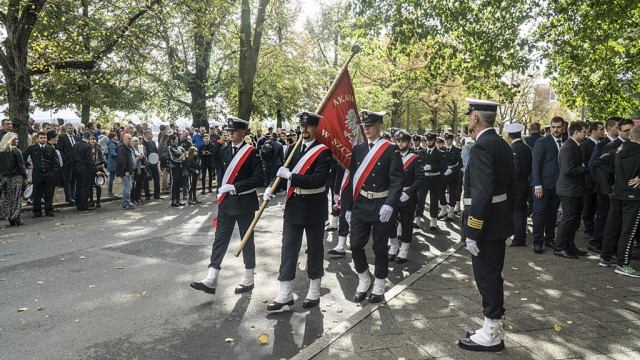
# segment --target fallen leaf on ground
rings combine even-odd
[[[558,324],[554,324],[554,329],[556,332],[560,332],[562,328]]]
[[[567,324],[573,324],[573,321],[569,320],[568,319]]]
[[[512,270],[518,270],[518,268],[516,267],[512,267]]]
[[[269,340],[269,335],[265,333],[261,333],[263,334],[260,334],[259,339],[261,344],[267,344]]]
[[[37,310],[43,310],[43,305],[41,305],[37,308],[35,309]]]
[[[123,269],[125,268],[121,266],[117,266],[119,267],[116,267],[116,269]]]
[[[27,311],[29,309],[27,308],[19,308],[18,311],[19,312]]]
[[[0,259],[0,262],[6,262],[6,259]]]
[[[234,343],[234,338],[225,338],[225,342],[232,343]]]
[[[616,299],[614,299],[613,302],[617,302],[616,303],[620,301]]]
[[[37,284],[43,284],[43,281],[38,281]]]
[[[269,301],[267,300],[263,300],[262,303],[266,303]]]
[[[80,259],[85,259],[85,256],[80,256]]]
[[[598,321],[596,321],[596,326],[603,328],[605,328],[605,326],[602,322]]]
[[[521,297],[521,301],[528,301],[528,298],[523,297],[522,299]]]
[[[404,267],[401,269],[405,271],[409,270],[409,268],[405,266],[406,267]]]
[[[511,325],[509,325],[508,328],[509,330],[513,330],[513,326]]]
[[[520,294],[520,291],[514,291],[515,294]]]
[[[89,285],[89,288],[94,288],[97,286],[95,285]]]

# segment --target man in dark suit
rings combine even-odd
[[[595,224],[595,218],[597,211],[597,195],[594,191],[595,185],[595,179],[589,171],[585,174],[585,193],[583,199],[583,204],[582,219],[584,226],[584,231],[585,235],[590,242],[593,238]],[[588,138],[580,144],[580,148],[582,156],[583,165],[588,167],[591,156],[598,143],[604,136],[604,127],[602,123],[596,122],[589,122]],[[600,252],[600,246],[593,246],[589,243],[587,250],[592,251]]]
[[[152,131],[148,129],[144,131],[143,145],[145,150],[145,154],[148,158],[152,153],[158,154],[158,150],[156,144],[153,139]],[[159,163],[153,164],[148,165],[150,171],[154,186],[153,197],[156,199],[161,199],[160,194],[160,184]],[[143,188],[145,193],[146,200],[150,200],[151,196],[149,184],[149,177],[145,177],[143,184]],[[204,183],[203,185],[203,191],[204,189]]]
[[[507,141],[510,145],[513,155],[513,160],[515,172],[514,174],[516,185],[515,196],[513,200],[514,205],[513,212],[514,231],[515,231],[513,240],[510,246],[526,246],[527,214],[527,202],[531,192],[530,181],[532,158],[532,151],[528,144],[522,141],[522,135],[523,125],[518,123],[513,123],[505,126],[504,130],[508,133]]]
[[[220,154],[223,177],[217,194],[218,210],[218,216],[214,221],[216,231],[207,276],[199,282],[191,282],[190,287],[210,294],[214,294],[222,261],[227,250],[234,228],[237,222],[241,238],[243,238],[249,227],[259,206],[256,189],[264,184],[262,164],[257,150],[243,141],[249,121],[230,116],[227,120],[227,128],[231,143],[222,148]],[[254,235],[252,232],[242,252],[245,269],[244,277],[235,289],[235,293],[241,293],[251,291],[254,286],[255,250]]]
[[[418,201],[418,196],[419,190],[423,188],[424,180],[424,172],[422,162],[418,155],[410,151],[411,140],[411,136],[406,130],[397,130],[394,137],[396,141],[403,164],[404,173],[403,178],[403,191],[400,197],[397,213],[391,220],[395,228],[391,230],[389,252],[389,260],[395,259],[397,263],[403,263],[407,261],[408,253],[413,233],[412,222]],[[396,235],[401,240],[399,245]],[[397,225],[401,226],[398,232]]]
[[[563,145],[559,154],[559,160],[560,174],[557,182],[556,191],[561,200],[562,208],[562,215],[555,244],[555,255],[566,258],[573,258],[577,259],[578,255],[585,256],[587,253],[576,248],[574,241],[576,232],[580,224],[580,216],[582,211],[584,191],[584,178],[588,170],[586,166],[584,166],[580,149],[580,145],[586,138],[587,124],[581,121],[575,121],[570,124],[568,131],[570,135],[567,141]]]
[[[262,158],[264,170],[265,182],[265,187],[272,183],[276,176],[277,170],[283,165],[284,155],[284,149],[281,143],[277,139],[277,133],[272,133],[269,140],[266,140],[260,153]]]
[[[23,153],[23,157],[27,166],[32,168],[33,200],[33,218],[42,217],[41,201],[44,195],[45,216],[54,217],[53,198],[56,179],[60,165],[55,147],[47,142],[47,135],[43,132],[37,132],[37,143],[28,147]],[[31,163],[27,162],[30,157]]]
[[[73,155],[74,173],[76,193],[76,209],[81,211],[94,210],[94,207],[89,207],[88,203],[93,189],[94,178],[102,174],[97,168],[93,159],[93,151],[89,141],[93,135],[91,132],[87,131],[82,134],[83,139],[75,144],[73,148]]]
[[[427,144],[425,149],[421,150],[418,154],[421,158],[425,175],[424,185],[418,195],[418,202],[414,222],[414,227],[420,228],[420,220],[424,213],[425,204],[427,195],[429,195],[430,230],[437,230],[438,205],[442,188],[442,178],[441,174],[447,167],[444,161],[444,153],[436,147],[437,133],[430,132],[426,134]]]
[[[73,163],[73,147],[78,141],[74,133],[74,126],[68,122],[65,126],[66,134],[59,137],[58,142],[58,150],[60,151],[63,161],[62,172],[64,183],[65,200],[71,204],[75,204],[75,181],[73,171],[74,168]]]
[[[524,138],[524,142],[533,150],[535,147],[535,143],[542,137],[541,133],[540,135],[541,127],[540,123],[536,122],[532,123],[531,123],[529,130],[530,130],[530,135]]]
[[[396,146],[380,137],[384,113],[361,111],[359,116],[363,121],[364,131],[367,141],[354,146],[350,166],[350,179],[344,192],[343,204],[346,208],[346,218],[351,226],[351,241],[352,255],[359,282],[354,298],[354,302],[362,302],[366,297],[371,284],[371,279],[364,247],[368,243],[371,232],[373,236],[373,248],[375,256],[375,278],[369,301],[375,303],[384,301],[385,283],[388,273],[388,241],[391,229],[389,221],[397,206],[402,192],[403,175],[402,162]]]
[[[589,241],[588,250],[597,252],[601,251],[602,247],[605,228],[607,220],[610,202],[609,195],[603,192],[598,181],[598,170],[596,166],[596,161],[603,153],[604,147],[618,138],[618,124],[621,118],[617,117],[610,117],[605,124],[607,134],[595,147],[592,152],[588,165],[591,176],[594,178],[594,188],[593,190],[597,197],[597,211],[595,217],[595,221],[593,233],[593,237]]]
[[[505,254],[505,244],[508,238],[514,234],[514,229],[512,217],[513,199],[515,191],[515,183],[512,151],[507,143],[496,132],[494,128],[498,103],[487,101],[469,99],[469,128],[476,132],[475,144],[471,149],[470,157],[465,172],[464,194],[463,233],[467,248],[472,255],[472,264],[476,284],[481,295],[484,319],[482,328],[468,333],[466,338],[459,341],[459,347],[466,350],[498,352],[504,349],[504,331],[503,327],[504,305],[504,295],[502,273]]]
[[[328,219],[327,194],[325,183],[328,176],[331,164],[331,150],[316,140],[316,134],[319,122],[322,116],[309,112],[301,112],[296,115],[299,119],[302,138],[302,143],[295,152],[289,167],[281,167],[277,172],[277,176],[287,182],[287,190],[285,202],[281,259],[278,279],[280,283],[280,293],[273,302],[267,305],[267,310],[272,311],[280,310],[286,305],[293,305],[292,281],[295,278],[299,254],[302,243],[303,234],[305,234],[308,253],[306,270],[310,281],[308,293],[303,303],[303,308],[310,308],[319,305],[321,279],[324,274],[323,264],[324,256],[323,244],[324,234],[324,223]],[[267,188],[263,198],[266,202],[271,200],[274,196]],[[287,150],[287,158],[296,146],[292,145]]]
[[[461,149],[453,145],[454,134],[449,133],[445,133],[445,146],[441,149],[444,154],[444,163],[446,166],[442,175],[443,179],[443,186],[440,195],[440,200],[441,210],[440,216],[444,217],[447,222],[453,220],[456,205],[459,200],[460,196],[458,192],[458,183],[462,166]],[[448,195],[448,202],[447,199],[447,193]]]
[[[540,139],[536,142],[536,146],[533,150],[532,169],[532,176],[531,185],[534,189],[534,196],[532,220],[533,224],[533,234],[534,252],[539,253],[543,253],[543,244],[550,247],[553,247],[555,235],[555,229],[557,217],[557,212],[560,204],[560,200],[556,193],[556,185],[559,175],[558,156],[560,148],[562,144],[561,136],[563,131],[563,119],[559,117],[555,117],[551,120],[550,131],[550,135]]]

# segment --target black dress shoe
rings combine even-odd
[[[293,299],[285,303],[274,302],[267,305],[267,310],[270,311],[276,311],[280,310],[285,306],[291,306],[294,304],[294,300]]]
[[[302,308],[310,308],[314,307],[318,305],[320,301],[319,297],[318,299],[313,300],[305,299],[302,306],[304,307]]]
[[[9,226],[11,227],[16,226],[13,220],[9,220]]]
[[[569,252],[566,250],[562,250],[560,251],[554,251],[554,254],[557,256],[565,258],[578,259],[578,256]]]
[[[574,248],[569,251],[570,254],[574,254],[580,256],[587,256],[588,254],[588,252],[580,250],[576,248]]]
[[[184,206],[187,204],[183,203],[178,203],[178,206]]]
[[[244,285],[240,284],[235,288],[234,293],[238,294],[250,291],[254,289],[254,284],[248,285]]]
[[[522,242],[513,242],[508,246],[513,247],[522,247],[526,246],[526,243]]]
[[[555,242],[553,241],[545,241],[545,246],[547,247],[555,250]]]
[[[374,293],[370,294],[369,302],[372,303],[379,303],[384,301],[384,294],[381,295],[373,294]]]
[[[466,338],[468,339],[472,336],[476,334],[476,331],[470,331],[466,333]]]
[[[42,217],[42,213],[34,213],[32,217],[33,218],[37,218]]]
[[[55,208],[51,211],[55,213],[62,211],[59,209]]]
[[[54,217],[56,216],[52,213],[54,212],[49,212],[45,213],[45,216],[50,217]]]
[[[164,198],[159,196],[154,196],[154,199],[162,200]]]
[[[193,282],[189,285],[194,289],[199,290],[209,294],[215,294],[215,288],[211,288],[207,286],[201,282]]]
[[[181,206],[177,203],[171,203],[171,207],[179,207]]]
[[[388,261],[392,261],[396,258],[397,254],[388,254]]]
[[[341,252],[334,250],[336,249],[332,249],[328,251],[327,250],[327,254],[335,256],[345,256],[346,254],[346,252]]]
[[[534,253],[536,253],[540,254],[544,252],[544,249],[543,249],[541,244],[534,244],[534,248],[533,249]]]
[[[396,257],[396,263],[401,264],[408,262],[406,258]]]
[[[504,341],[501,341],[499,344],[491,346],[486,346],[480,345],[476,343],[469,338],[459,340],[458,344],[460,348],[471,351],[475,351],[498,352],[504,350]]]
[[[367,295],[367,291],[363,292],[359,292],[357,290],[354,296],[354,302],[359,303],[363,302],[366,299]]]
[[[206,193],[203,189],[200,193],[201,195],[205,195]]]
[[[593,252],[600,253],[602,252],[602,248],[600,247],[589,245],[587,246],[587,250]]]

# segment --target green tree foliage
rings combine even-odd
[[[640,2],[633,0],[589,0],[581,1],[560,0],[547,2],[543,12],[544,20],[538,31],[538,37],[542,42],[542,52],[548,63],[547,73],[552,79],[552,85],[558,92],[563,103],[573,109],[587,107],[593,119],[601,121],[611,116],[638,116],[638,109],[640,105],[640,27]]]

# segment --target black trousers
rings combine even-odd
[[[459,179],[459,175],[457,172],[453,172],[447,176],[442,175],[443,181],[442,190],[440,194],[440,204],[444,206],[444,205],[455,206],[461,195],[458,192],[459,185],[458,183]],[[447,190],[448,192],[448,203],[447,200]]]
[[[413,234],[413,219],[415,211],[417,205],[414,200],[409,200],[408,204],[398,207],[398,212],[396,224],[395,229],[396,233],[393,233],[393,229],[389,237],[396,237],[394,236],[397,232],[397,225],[399,224],[402,232],[400,237],[400,241],[404,243],[411,243]]]
[[[584,194],[583,201],[582,221],[584,225],[584,233],[590,236],[593,236],[595,227],[595,218],[598,206],[597,199],[597,195],[591,191],[589,191]]]
[[[377,279],[386,279],[388,275],[388,240],[392,226],[391,222],[383,223],[379,221],[373,222],[365,222],[353,217],[351,219],[351,244],[352,256],[354,263],[355,269],[358,273],[362,273],[368,270],[368,263],[364,248],[368,242],[371,232],[373,236],[373,249],[375,256],[375,267],[374,274]]]
[[[613,254],[617,253],[619,246],[618,242],[620,239],[621,235],[623,212],[623,201],[611,198],[609,205],[609,210],[604,231],[601,256],[603,259],[610,260]]]
[[[592,240],[589,241],[589,245],[599,248],[603,248],[603,239],[609,210],[610,206],[610,200],[609,195],[597,193],[597,209],[595,217],[595,222],[593,236]]]
[[[324,258],[323,242],[324,236],[324,222],[320,223],[302,225],[294,224],[285,220],[283,226],[283,233],[281,253],[281,264],[279,270],[278,281],[290,281],[295,279],[296,270],[298,261],[298,256],[301,248],[303,233],[306,235],[308,252],[306,268],[309,279],[318,279],[324,276],[323,262]]]
[[[427,194],[429,194],[429,207],[430,217],[434,218],[437,217],[439,210],[438,206],[438,202],[440,198],[440,194],[442,185],[441,176],[425,176],[425,185],[418,194],[418,202],[415,214],[416,217],[423,216]]]
[[[618,243],[617,255],[618,259],[617,265],[622,266],[626,266],[630,264],[630,258],[632,249],[634,245],[640,237],[640,201],[621,201],[622,205],[622,225],[620,237]]]
[[[171,195],[172,203],[180,203],[180,194],[182,186],[183,175],[183,171],[181,166],[172,165],[171,170]]]
[[[187,176],[189,176],[190,181],[188,194],[190,199],[195,200],[196,198],[197,186],[198,178],[198,174],[194,173],[191,173]]]
[[[250,213],[239,215],[230,215],[223,213],[218,213],[217,224],[210,262],[209,266],[217,269],[221,269],[221,264],[229,245],[231,236],[237,222],[240,234],[240,241],[244,237],[254,217],[254,213]],[[252,232],[242,252],[243,259],[245,265],[245,269],[251,269],[255,268],[255,251],[254,234]]]
[[[151,198],[149,184],[150,180],[153,180],[154,187],[153,198],[160,198],[160,176],[158,166],[158,164],[153,165],[149,163],[148,167],[151,174],[151,178],[148,177],[144,180],[143,187],[145,194],[146,199],[148,200]]]
[[[207,183],[206,181],[207,177],[207,172],[209,176],[208,178],[208,189],[212,191],[213,185],[213,179],[214,179],[216,175],[214,172],[214,168],[212,162],[209,160],[202,160],[201,169],[201,173],[200,173],[202,177],[201,179],[202,185],[202,192],[204,192],[207,187],[205,186]]]
[[[577,248],[574,242],[575,238],[575,234],[580,225],[583,202],[582,197],[572,197],[560,196],[562,207],[562,214],[555,243],[555,250],[558,251],[566,250],[571,251]]]
[[[89,169],[81,168],[75,168],[74,171],[76,198],[75,196],[77,210],[87,210],[89,200],[93,187],[95,176]]]
[[[504,294],[502,272],[504,264],[505,252],[505,239],[482,241],[477,242],[479,252],[478,256],[472,256],[472,265],[477,286],[482,298],[483,315],[490,319],[501,319],[504,315],[505,311],[504,306]]]
[[[335,193],[334,190],[334,186],[329,186],[330,191],[329,193],[331,197],[330,199],[331,201],[331,216],[339,216],[340,212],[340,210],[339,208],[337,209],[333,207],[337,204],[334,201],[334,197]]]
[[[94,190],[95,188],[96,196],[96,200],[94,204],[100,204],[101,194],[101,192],[102,188],[94,183],[92,187]],[[94,203],[93,191],[91,191],[90,194],[90,202]]]
[[[529,184],[525,181],[517,184],[515,198],[514,200],[513,217],[515,232],[513,243],[522,245],[526,244],[527,216],[528,212],[528,205],[527,205],[530,192],[531,192]]]
[[[350,228],[350,226],[345,217],[346,211],[345,207],[341,207],[339,211],[338,236],[348,236]]]
[[[557,214],[560,203],[560,199],[555,192],[555,188],[548,189],[544,188],[543,191],[543,196],[539,199],[534,196],[532,219],[533,225],[533,240],[534,244],[542,245],[543,241],[548,244],[549,243],[554,243]]]
[[[53,213],[53,198],[55,186],[55,178],[56,172],[51,172],[43,175],[34,171],[32,178],[33,190],[32,194],[33,202],[33,214],[42,214],[42,199],[44,195],[44,203],[45,213]]]
[[[142,169],[140,174],[138,174],[135,170],[134,174],[131,195],[131,200],[134,201],[140,201],[142,196],[143,183],[146,181],[146,176],[145,171],[146,170]]]

